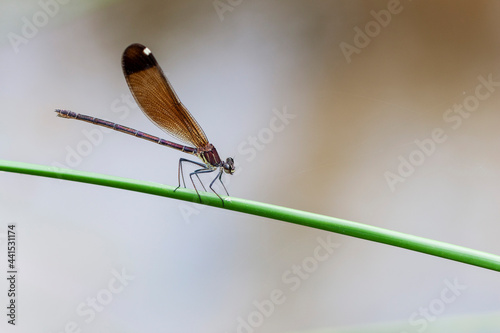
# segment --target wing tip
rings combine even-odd
[[[138,43],[135,43],[128,46],[125,50],[122,57],[122,66],[125,77],[133,74],[139,72],[146,70],[149,68],[154,67],[158,65],[156,60],[153,55],[150,49],[143,45]]]

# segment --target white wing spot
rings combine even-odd
[[[148,56],[152,53],[150,49],[146,47],[145,49],[144,47],[143,53]]]

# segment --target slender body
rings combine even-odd
[[[149,49],[141,44],[131,44],[124,52],[122,58],[122,68],[129,87],[136,101],[146,116],[161,129],[167,133],[188,144],[184,145],[173,142],[121,125],[105,120],[65,110],[55,110],[58,116],[63,118],[80,120],[128,134],[199,157],[203,163],[181,158],[179,162],[178,180],[180,185],[181,176],[185,188],[184,176],[182,169],[183,163],[191,163],[201,167],[190,174],[191,181],[201,201],[198,191],[194,183],[193,176],[197,177],[205,190],[205,188],[198,176],[203,173],[208,173],[219,170],[217,175],[210,184],[210,189],[224,202],[212,186],[218,178],[225,191],[229,195],[221,179],[223,173],[233,174],[235,169],[233,158],[227,158],[224,162],[220,157],[216,149],[208,140],[202,129],[186,108],[182,104]]]
[[[143,139],[162,145],[167,146],[180,151],[185,152],[196,155],[197,149],[190,147],[181,145],[146,133],[121,125],[105,120],[81,114],[78,114],[71,111],[58,109],[54,111],[57,112],[59,117],[79,120],[91,123],[97,125],[105,127]]]

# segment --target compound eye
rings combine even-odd
[[[234,162],[233,158],[229,158],[231,157],[227,158],[224,166],[224,170],[226,173],[233,174],[235,170]]]

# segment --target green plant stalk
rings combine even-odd
[[[455,245],[398,232],[341,219],[259,202],[232,197],[224,197],[224,206],[218,197],[210,193],[200,192],[203,204],[240,212],[269,218],[337,233],[420,252],[500,272],[500,256],[487,253]],[[73,170],[25,163],[0,160],[0,171],[20,173],[67,180],[112,187],[199,203],[198,197],[195,191],[181,188],[174,192],[175,187],[149,182]]]

